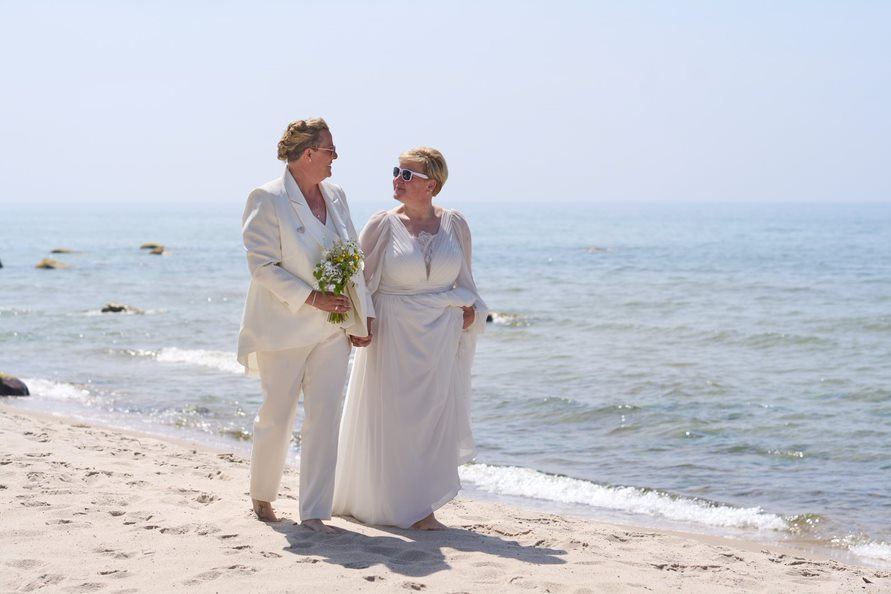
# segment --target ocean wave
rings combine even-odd
[[[156,352],[148,351],[135,351],[138,355],[149,356],[162,363],[170,363],[194,365],[232,373],[243,374],[245,369],[237,362],[235,353],[204,350],[190,350],[173,347],[165,347]]]
[[[871,542],[868,543],[850,546],[849,550],[855,555],[862,558],[882,561],[891,562],[891,544],[884,542]]]
[[[38,396],[58,400],[85,402],[91,401],[94,398],[90,391],[82,387],[71,384],[36,378],[21,378],[23,382],[27,385],[32,396]]]
[[[787,531],[790,525],[782,517],[764,512],[760,507],[740,508],[699,500],[673,496],[666,493],[632,487],[603,486],[588,481],[562,476],[552,475],[521,467],[501,467],[482,464],[471,464],[460,467],[460,476],[482,490],[494,494],[526,497],[563,503],[579,504],[619,511],[665,518],[672,520],[718,527],[749,528],[764,530]]]
[[[851,534],[843,538],[835,538],[830,542],[835,546],[848,549],[853,554],[866,560],[871,560],[885,562],[891,562],[891,544],[883,541],[879,542],[870,540],[865,534]]]

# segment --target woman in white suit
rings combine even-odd
[[[255,513],[263,521],[277,521],[271,502],[277,498],[296,414],[299,394],[303,392],[304,420],[301,430],[299,503],[301,524],[318,532],[334,532],[321,521],[331,517],[337,438],[351,342],[360,347],[369,343],[366,316],[374,316],[361,272],[356,275],[348,297],[320,291],[312,273],[324,251],[339,240],[357,239],[343,189],[328,181],[337,152],[329,128],[321,117],[290,122],[278,146],[278,158],[287,163],[283,176],[250,192],[243,218],[243,236],[251,277],[238,344],[238,358],[248,372],[259,373],[264,400],[254,421],[250,492]],[[346,321],[338,326],[327,321],[330,312],[350,312]]]

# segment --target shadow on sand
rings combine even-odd
[[[393,572],[404,576],[421,577],[451,568],[442,549],[451,549],[463,552],[478,552],[493,556],[519,560],[531,564],[549,565],[566,563],[558,556],[567,553],[562,550],[522,545],[515,541],[480,534],[461,528],[453,528],[439,532],[428,532],[387,527],[370,527],[381,535],[368,535],[348,530],[332,535],[318,534],[285,517],[279,522],[268,525],[286,537],[289,544],[288,552],[315,558],[320,557],[329,563],[339,565],[345,568],[359,570],[381,565]]]

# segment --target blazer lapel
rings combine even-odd
[[[286,169],[284,175],[284,186],[292,207],[296,214],[302,226],[296,230],[300,233],[306,233],[325,250],[325,244],[324,239],[320,234],[317,221],[311,220],[315,218],[295,181],[288,170]]]
[[[349,232],[343,219],[341,212],[341,207],[340,200],[336,192],[330,192],[324,181],[320,186],[323,196],[326,200],[328,217],[331,216],[338,235],[344,243],[350,240]]]

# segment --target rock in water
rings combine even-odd
[[[144,313],[144,310],[131,306],[124,304],[110,303],[106,303],[101,309],[101,313],[130,313],[139,314]]]
[[[38,262],[35,268],[42,269],[58,269],[67,268],[67,265],[57,260],[50,258],[45,258]]]
[[[69,254],[80,253],[76,250],[75,250],[67,248],[53,248],[50,253],[57,254]]]
[[[150,243],[143,243],[140,247],[140,249],[147,249],[151,250],[155,249],[159,247],[163,248],[163,245],[161,244],[149,242]]]
[[[149,253],[155,255],[164,255],[165,251],[165,247],[163,245],[159,245],[151,249]]]
[[[29,396],[30,393],[25,383],[13,376],[0,373],[0,396]]]

